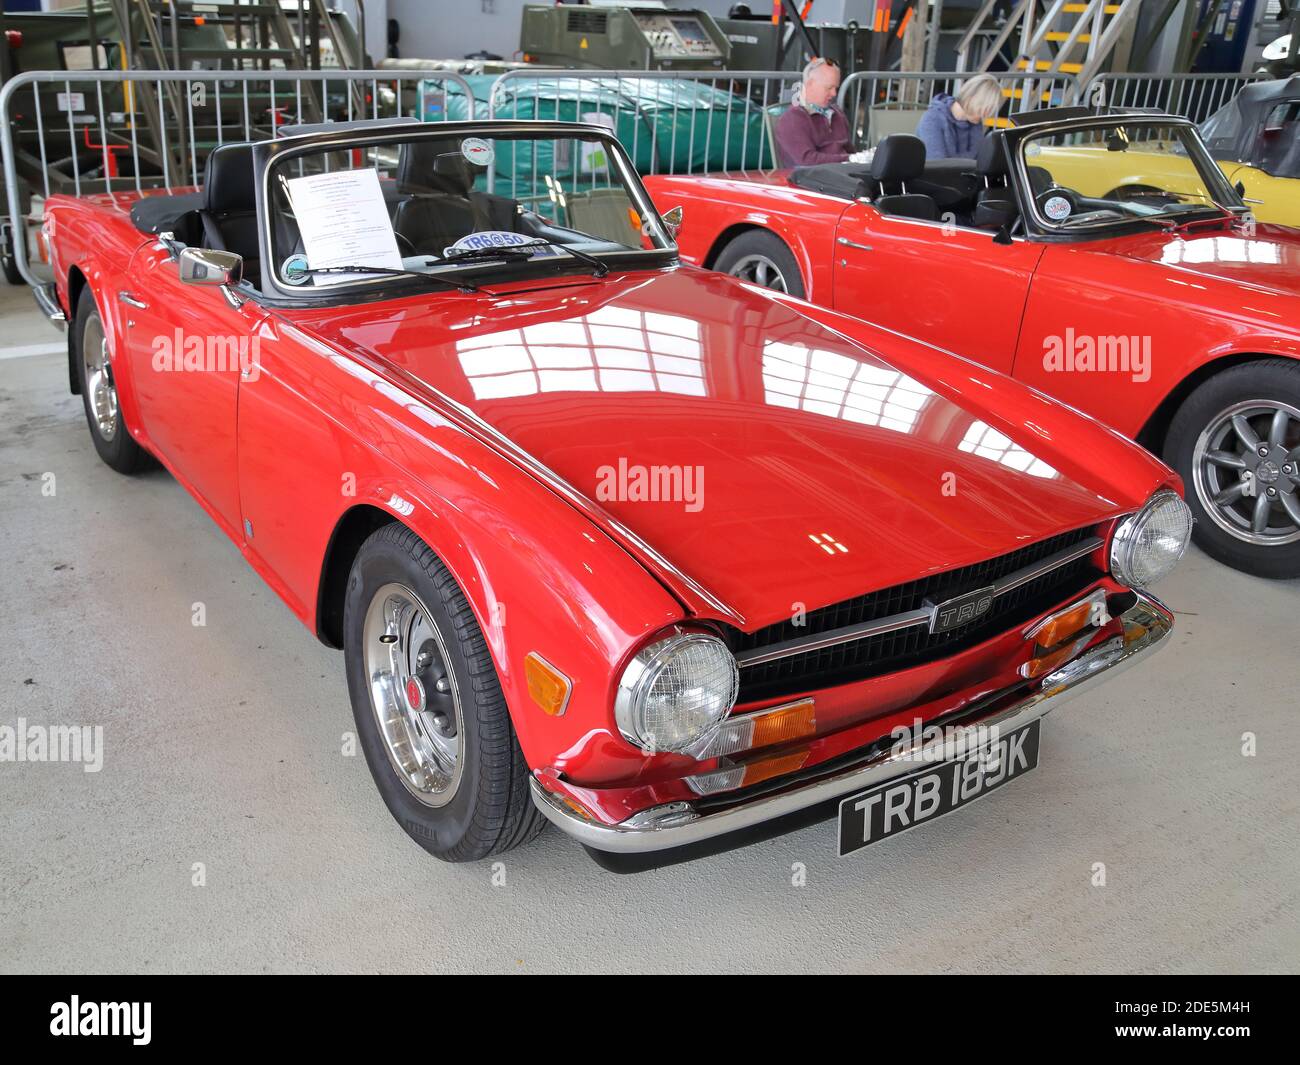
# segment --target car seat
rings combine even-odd
[[[883,193],[872,202],[882,214],[931,221],[938,220],[938,208],[933,196],[917,192],[908,192],[908,183],[920,179],[924,173],[926,153],[924,143],[917,137],[905,134],[892,134],[879,141],[871,162],[871,176],[879,185]],[[898,186],[899,193],[883,192],[890,186]]]

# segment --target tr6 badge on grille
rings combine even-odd
[[[937,604],[926,602],[931,612],[930,623],[930,632],[935,634],[944,632],[973,622],[988,612],[992,604],[994,591],[993,586],[987,586],[944,601]]]

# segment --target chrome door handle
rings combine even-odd
[[[844,237],[837,237],[838,244],[860,250],[869,251],[873,250],[872,246],[867,245],[855,242]]]
[[[118,291],[118,297],[119,301],[130,306],[141,309],[147,309],[148,304],[127,291]]]

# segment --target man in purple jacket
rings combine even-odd
[[[815,58],[805,68],[801,87],[796,93],[791,106],[777,121],[775,133],[780,164],[784,167],[843,162],[851,155],[849,123],[844,113],[835,103],[840,83],[840,72],[833,60]]]

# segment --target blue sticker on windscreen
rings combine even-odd
[[[466,235],[444,250],[444,256],[453,256],[457,252],[496,248],[517,247],[527,245],[536,245],[534,255],[555,255],[555,250],[544,245],[536,244],[537,238],[529,235],[510,231],[481,231]]]

